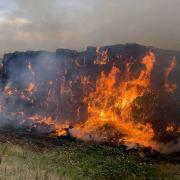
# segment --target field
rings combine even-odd
[[[152,157],[152,159],[148,157],[143,157],[136,151],[125,151],[124,148],[111,147],[106,145],[98,145],[94,143],[71,142],[63,143],[59,146],[50,144],[51,143],[39,141],[35,139],[18,138],[11,136],[1,135],[0,141],[0,179],[5,180],[58,180],[63,179],[67,180],[86,179],[124,179],[122,180],[130,179],[167,179],[171,180],[176,179],[180,179],[180,164],[163,159],[160,155],[155,155],[158,157]],[[176,161],[177,157],[175,157]]]

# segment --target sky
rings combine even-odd
[[[139,43],[145,45],[152,46],[160,48],[180,50],[180,0],[0,0],[0,57],[5,53],[16,51],[35,50],[45,50],[54,51],[58,48],[67,48],[79,50],[84,50],[88,46],[98,46],[131,43]]]

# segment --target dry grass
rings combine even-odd
[[[55,180],[59,179],[60,176],[55,173],[48,170],[49,169],[43,168],[41,166],[41,160],[39,152],[32,152],[27,149],[21,148],[21,147],[17,145],[13,145],[8,143],[9,144],[1,144],[0,149],[0,164],[1,162],[0,169],[0,179],[5,180],[30,180],[34,179],[39,180],[46,180],[50,179]]]
[[[74,144],[72,143],[52,148],[37,149],[29,144],[21,145],[11,142],[6,142],[4,143],[0,143],[0,179],[5,180],[43,180],[76,179],[94,179],[122,179],[124,180],[129,179],[133,179],[137,180],[142,179],[180,179],[179,168],[180,170],[180,165],[158,163],[153,165],[149,163],[136,160],[131,156],[127,154],[120,148],[115,148],[93,144],[84,143],[78,144]]]
[[[157,173],[159,177],[163,180],[180,180],[180,164],[165,163],[165,164],[163,163],[159,163],[161,164],[156,164],[156,168],[158,169]]]

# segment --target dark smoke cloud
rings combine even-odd
[[[78,49],[83,49],[89,45],[101,45],[134,42],[141,43],[147,45],[151,45],[163,48],[176,49],[180,49],[180,44],[177,43],[180,41],[180,20],[179,22],[180,13],[179,9],[180,5],[180,0],[175,0],[171,1],[167,0],[110,0],[50,0],[8,0],[0,3],[0,54],[11,51],[33,49],[33,50],[42,49],[53,50],[59,47],[64,47]]]

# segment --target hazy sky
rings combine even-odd
[[[139,43],[147,45],[151,45],[162,48],[176,49],[180,50],[180,0],[0,0],[0,56],[6,52],[11,52],[17,50],[38,50],[42,49],[47,50],[54,50],[58,48],[71,48],[79,50],[85,49],[87,46],[98,45],[96,46],[126,43]]]

